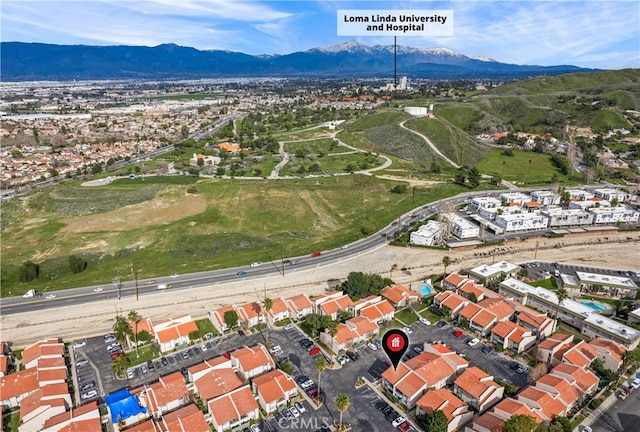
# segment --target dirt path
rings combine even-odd
[[[328,279],[345,277],[352,271],[379,273],[407,286],[419,284],[427,275],[443,272],[442,259],[447,254],[454,262],[447,268],[448,272],[501,260],[508,260],[516,263],[531,260],[536,256],[538,260],[580,264],[617,269],[639,270],[640,238],[637,233],[631,233],[633,241],[626,241],[630,233],[607,234],[609,243],[601,243],[603,234],[583,235],[554,239],[539,239],[536,253],[536,239],[498,247],[459,251],[440,251],[436,250],[385,246],[373,252],[353,258],[331,266],[302,271],[291,271],[285,275],[241,283],[237,282],[210,287],[195,288],[174,292],[169,291],[141,297],[139,301],[127,298],[91,303],[84,305],[16,315],[2,316],[0,323],[3,341],[13,342],[15,347],[21,347],[48,336],[59,337],[68,340],[79,337],[102,334],[110,330],[116,313],[124,315],[134,309],[141,315],[157,320],[188,313],[197,319],[206,317],[209,311],[225,304],[238,304],[259,299],[265,291],[270,298],[300,294],[317,295],[328,289]],[[395,270],[390,276],[390,270],[393,263],[406,271]]]

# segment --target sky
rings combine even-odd
[[[483,56],[505,63],[536,65],[567,65],[605,69],[640,68],[640,3],[636,0],[599,0],[585,1],[563,0],[522,1],[518,0],[388,1],[329,0],[319,1],[306,0],[272,1],[235,0],[1,0],[0,5],[0,40],[9,41],[94,45],[134,45],[153,46],[169,43],[205,50],[211,49],[237,51],[249,54],[286,54],[318,47],[329,47],[352,39],[366,45],[394,45],[393,36],[365,36],[353,37],[337,35],[337,11],[356,9],[395,10],[452,10],[454,18],[453,36],[397,36],[397,45],[425,48],[446,48],[471,57]]]

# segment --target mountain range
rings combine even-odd
[[[444,48],[433,48],[429,49],[387,45],[367,46],[351,40],[334,46],[281,55],[250,55],[239,52],[216,50],[202,50],[170,44],[165,44],[153,47],[135,46],[106,46],[60,45],[36,43],[4,42],[0,43],[0,78],[4,81],[96,79],[176,79],[239,76],[314,76],[319,77],[364,76],[373,77],[394,76],[394,55],[398,75],[436,79],[469,79],[486,78],[517,79],[541,75],[558,75],[568,73],[594,71],[569,65],[545,66],[507,64],[484,57],[472,58]]]

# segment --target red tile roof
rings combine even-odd
[[[210,432],[209,426],[203,414],[194,403],[187,406],[163,415],[162,420],[165,427],[164,432]]]
[[[476,367],[468,367],[453,383],[468,394],[478,400],[480,405],[484,403],[490,395],[499,390],[500,386],[493,380],[493,377]]]
[[[615,360],[620,363],[622,362],[622,358],[623,354],[627,351],[624,346],[612,340],[603,338],[595,338],[587,344],[596,350],[601,349],[606,352]]]
[[[70,410],[45,420],[44,427],[46,429],[52,428],[57,425],[60,425],[57,431],[78,432],[102,432],[100,420],[100,415],[98,409],[98,405],[96,401],[93,401]],[[95,411],[94,418],[86,420],[74,420],[92,412]]]
[[[244,386],[208,402],[209,411],[216,424],[221,425],[233,421],[259,409],[258,405],[253,394],[248,386]]]
[[[143,392],[146,396],[148,406],[151,412],[159,412],[161,408],[172,402],[180,400],[189,397],[189,391],[186,386],[184,378],[180,372],[176,372],[159,378],[159,381],[147,386]]]
[[[504,320],[511,316],[515,313],[515,309],[512,307],[505,301],[501,299],[493,298],[488,298],[479,302],[478,304],[487,310],[498,316],[498,320]]]
[[[442,388],[435,390],[429,390],[417,401],[416,405],[429,414],[437,410],[441,410],[450,422],[455,418],[454,414],[456,411],[466,407],[465,403],[449,391],[446,389]],[[463,412],[468,412],[465,408]]]
[[[487,412],[474,420],[471,427],[477,425],[482,428],[483,431],[496,432],[501,432],[505,422],[505,420],[499,417],[492,413]],[[480,429],[474,428],[473,431],[476,431]]]
[[[518,394],[518,400],[525,402],[524,399],[534,402],[539,406],[545,418],[549,421],[555,417],[555,416],[562,415],[566,408],[566,406],[559,400],[554,398],[550,393],[541,390],[535,387],[529,386]]]
[[[553,387],[554,391],[550,391],[555,395],[559,395],[565,406],[571,405],[579,399],[580,393],[565,379],[555,375],[549,374],[545,374],[536,381],[535,385],[538,387],[544,386]]]
[[[194,381],[194,385],[203,401],[207,401],[229,392],[244,385],[242,381],[231,368],[222,368],[218,369],[213,369]]]
[[[253,378],[252,382],[256,387],[257,391],[262,397],[267,404],[273,402],[289,397],[286,396],[296,391],[297,387],[293,378],[280,370],[274,370],[272,371],[257,377]]]
[[[269,365],[273,368],[275,367],[275,363],[264,346],[260,344],[250,347],[244,347],[230,353],[230,357],[237,359],[240,366],[243,371],[248,372],[265,365]]]
[[[37,370],[33,368],[20,371],[1,377],[0,378],[0,396],[4,401],[22,395],[28,394],[38,389],[39,385],[37,377]]]
[[[395,286],[386,287],[381,291],[381,295],[394,304],[398,305],[404,300],[408,302],[417,301],[419,298],[418,294],[399,284],[393,285]]]

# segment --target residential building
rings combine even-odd
[[[380,301],[370,304],[364,307],[359,310],[359,315],[364,317],[375,323],[380,324],[384,322],[394,319],[395,309],[387,300],[380,300]]]
[[[410,243],[412,244],[426,246],[431,246],[440,242],[445,234],[446,225],[441,222],[430,220],[426,224],[419,227],[418,230],[411,232],[410,237]]]
[[[427,391],[416,403],[416,415],[429,414],[437,410],[441,410],[447,418],[448,426],[446,431],[451,432],[456,431],[473,417],[473,412],[470,411],[465,403],[445,388],[441,388]]]
[[[409,289],[404,286],[399,284],[395,284],[395,285],[383,288],[381,292],[381,296],[389,301],[394,307],[399,308],[410,306],[420,301],[420,296],[415,292]]]
[[[469,275],[471,278],[477,281],[491,281],[503,277],[507,277],[515,275],[521,268],[520,266],[506,261],[501,261],[490,265],[481,265],[470,270]]]
[[[223,368],[217,368],[209,369],[203,374],[199,374],[198,378],[192,381],[195,391],[202,400],[206,402],[224,394],[228,393],[242,386],[244,383],[237,375],[233,369],[229,367],[225,367]]]
[[[580,341],[578,344],[572,346],[566,351],[562,355],[562,362],[573,364],[579,366],[583,368],[587,368],[598,356],[598,352],[592,348],[584,341]],[[553,361],[551,365],[554,365]]]
[[[599,294],[609,295],[612,297],[634,297],[639,287],[634,281],[634,280],[627,276],[617,276],[579,271],[575,272],[577,281],[580,287],[580,292],[588,292],[596,286],[600,289]]]
[[[64,359],[65,351],[64,344],[57,338],[51,338],[39,341],[25,348],[22,353],[22,364],[25,369],[35,368],[40,359],[53,358]]]
[[[277,369],[257,377],[252,380],[252,388],[257,397],[259,405],[263,409],[269,414],[282,408],[287,406],[289,402],[297,397],[298,389],[296,384],[292,377]]]
[[[580,391],[571,385],[569,381],[559,375],[545,374],[537,380],[534,385],[539,389],[548,392],[553,397],[558,400],[564,405],[567,412],[571,410],[580,401]]]
[[[640,213],[637,211],[629,209],[625,207],[612,207],[608,208],[602,207],[595,208],[596,207],[587,209],[587,211],[593,215],[593,224],[605,224],[628,223],[637,223],[639,219]]]
[[[467,323],[470,330],[471,330],[485,336],[489,333],[490,329],[497,323],[497,316],[493,313],[483,308],[475,303],[469,303],[459,311],[458,318],[458,323]]]
[[[363,316],[357,316],[349,319],[342,324],[338,324],[336,335],[332,337],[328,331],[326,330],[320,334],[320,340],[326,345],[335,353],[339,353],[364,344],[368,341],[377,337],[379,329],[378,325],[374,322]]]
[[[485,291],[481,285],[479,285],[472,281],[468,281],[458,288],[456,292],[462,296],[474,302],[479,302],[485,299]]]
[[[149,432],[159,432],[160,430],[164,432],[210,432],[210,429],[203,412],[194,404],[189,404],[184,407],[163,415],[161,421],[161,427]]]
[[[272,325],[279,321],[286,320],[284,319],[290,318],[291,311],[289,305],[285,299],[281,298],[276,298],[272,300],[272,307],[266,312],[268,321]]]
[[[182,316],[161,321],[153,324],[154,333],[160,347],[161,352],[166,352],[171,351],[181,346],[186,346],[190,343],[189,333],[194,332],[198,332],[198,328],[195,322],[190,315],[184,315]]]
[[[538,412],[545,422],[550,422],[554,417],[566,415],[569,409],[558,396],[554,396],[550,393],[533,386],[529,386],[517,394],[517,400],[529,406]]]
[[[640,308],[637,308],[629,313],[628,315],[628,319],[629,323],[640,323]]]
[[[541,190],[539,191],[532,191],[530,195],[531,199],[541,204],[546,206],[551,205],[556,205],[560,203],[560,196],[555,193],[551,191],[545,190]]]
[[[449,225],[449,232],[454,235],[458,238],[463,240],[480,237],[480,227],[472,222],[468,219],[461,216],[455,213],[447,213],[442,216]]]
[[[0,341],[0,377],[4,376],[8,374],[9,366],[13,365],[13,358],[9,348],[8,344]]]
[[[640,331],[636,329],[617,322],[610,318],[600,315],[594,313],[586,317],[583,324],[581,332],[584,336],[591,338],[605,338],[610,339],[621,345],[628,350],[633,350],[638,347],[640,340]]]
[[[511,321],[504,321],[496,324],[491,331],[491,341],[502,348],[516,353],[520,353],[535,345],[536,339],[532,332]]]
[[[382,375],[381,385],[409,409],[413,408],[422,395],[429,389],[439,389],[452,382],[456,373],[468,366],[468,362],[442,345],[434,346],[424,344],[428,350],[405,362],[401,361],[396,369],[389,367]],[[437,351],[440,349],[445,352]]]
[[[532,213],[521,213],[496,215],[494,223],[496,225],[506,232],[513,232],[539,230],[547,228],[549,219],[539,213],[530,212]]]
[[[290,317],[295,320],[301,319],[310,314],[314,312],[314,305],[305,294],[300,294],[295,296],[287,298],[286,301],[290,309],[291,313]]]
[[[480,413],[484,412],[503,398],[504,394],[504,388],[496,383],[493,379],[494,378],[475,366],[466,369],[462,373],[454,382],[453,393]]]
[[[518,314],[515,323],[530,331],[540,340],[550,337],[556,328],[556,321],[550,318],[545,314],[539,313],[531,310],[531,313],[522,311]]]
[[[259,344],[252,347],[244,347],[231,352],[230,354],[232,366],[237,370],[242,379],[247,380],[256,376],[274,369],[275,368],[275,364],[264,345]]]
[[[330,316],[333,320],[337,319],[338,313],[341,311],[348,311],[350,307],[354,304],[350,297],[342,292],[338,291],[330,291],[332,292],[313,298],[313,303],[315,304],[316,314]]]
[[[46,420],[40,432],[73,432],[77,431],[88,432],[102,432],[101,420],[97,402],[93,401],[86,404],[57,415]]]
[[[248,425],[251,420],[257,420],[259,417],[259,406],[249,386],[245,385],[228,393],[211,400],[207,403],[209,415],[213,426],[216,432],[222,432],[228,430],[237,428],[244,424]]]
[[[498,197],[501,201],[510,204],[516,204],[520,206],[532,199],[529,195],[519,192],[501,192]]]
[[[456,272],[454,272],[447,275],[443,280],[442,285],[445,289],[450,290],[456,291],[460,287],[470,281],[469,279],[461,275]]]
[[[188,377],[190,381],[195,383],[199,378],[207,374],[209,371],[219,369],[228,369],[232,368],[230,356],[219,356],[214,358],[206,360],[202,362],[192,366],[188,367]]]
[[[149,416],[159,417],[173,410],[189,403],[190,399],[190,393],[186,386],[184,378],[180,372],[174,372],[174,373],[160,377],[158,381],[148,385],[143,386],[140,390],[139,399],[142,406],[147,407]],[[133,393],[137,393],[134,389]]]
[[[473,197],[470,202],[469,206],[474,210],[478,211],[482,209],[492,209],[494,210],[502,206],[502,201],[496,198],[492,197]]]
[[[627,350],[624,346],[612,340],[603,338],[595,338],[588,343],[589,346],[598,352],[599,358],[604,362],[604,367],[614,372],[618,372],[623,364],[623,358],[624,354]]]
[[[629,194],[616,188],[598,188],[593,191],[595,196],[604,200],[611,201],[615,199],[620,203],[627,201],[629,198]]]
[[[540,214],[547,218],[549,227],[553,228],[570,227],[587,225],[591,225],[593,221],[593,215],[582,209],[572,209],[550,208],[551,209],[542,210]]]
[[[516,415],[527,415],[533,417],[538,424],[542,423],[544,419],[539,410],[529,405],[522,401],[511,398],[506,398],[497,404],[492,410],[493,414],[505,421]]]
[[[46,421],[55,416],[65,413],[68,408],[72,406],[71,396],[66,383],[59,383],[41,387],[23,398],[20,403],[20,415],[21,423],[18,428],[19,432],[35,432],[43,429]]]
[[[0,377],[0,397],[2,400],[2,408],[7,409],[18,407],[23,399],[40,388],[40,385],[38,381],[38,371],[34,368],[26,369]]]
[[[445,291],[435,295],[433,304],[437,307],[446,312],[452,318],[456,318],[461,310],[471,302],[469,300],[453,292],[449,291]]]
[[[560,359],[562,354],[572,346],[574,337],[572,335],[561,333],[556,333],[540,343],[537,347],[537,352],[536,356],[537,360],[549,364],[555,363],[553,359],[558,357],[559,352],[560,354]]]
[[[488,412],[483,414],[477,418],[473,420],[473,422],[465,427],[464,432],[502,432],[503,427],[506,420],[498,416],[493,413]]]
[[[239,319],[239,325],[244,328],[248,329],[253,327],[259,324],[264,322],[265,319],[263,310],[261,305],[257,302],[252,302],[236,307]]]
[[[220,164],[222,158],[215,156],[194,153],[192,157],[188,159],[190,165],[196,167],[200,166],[207,167],[216,166]],[[202,160],[202,162],[198,161]]]
[[[575,388],[579,390],[579,404],[584,402],[597,391],[599,383],[599,379],[591,370],[583,368],[579,366],[568,363],[560,363],[552,369],[550,373],[565,379]]]
[[[220,334],[224,334],[228,330],[230,330],[227,325],[224,319],[225,314],[232,311],[237,313],[233,306],[229,305],[230,306],[225,306],[213,311],[209,311],[208,315],[214,327]]]

